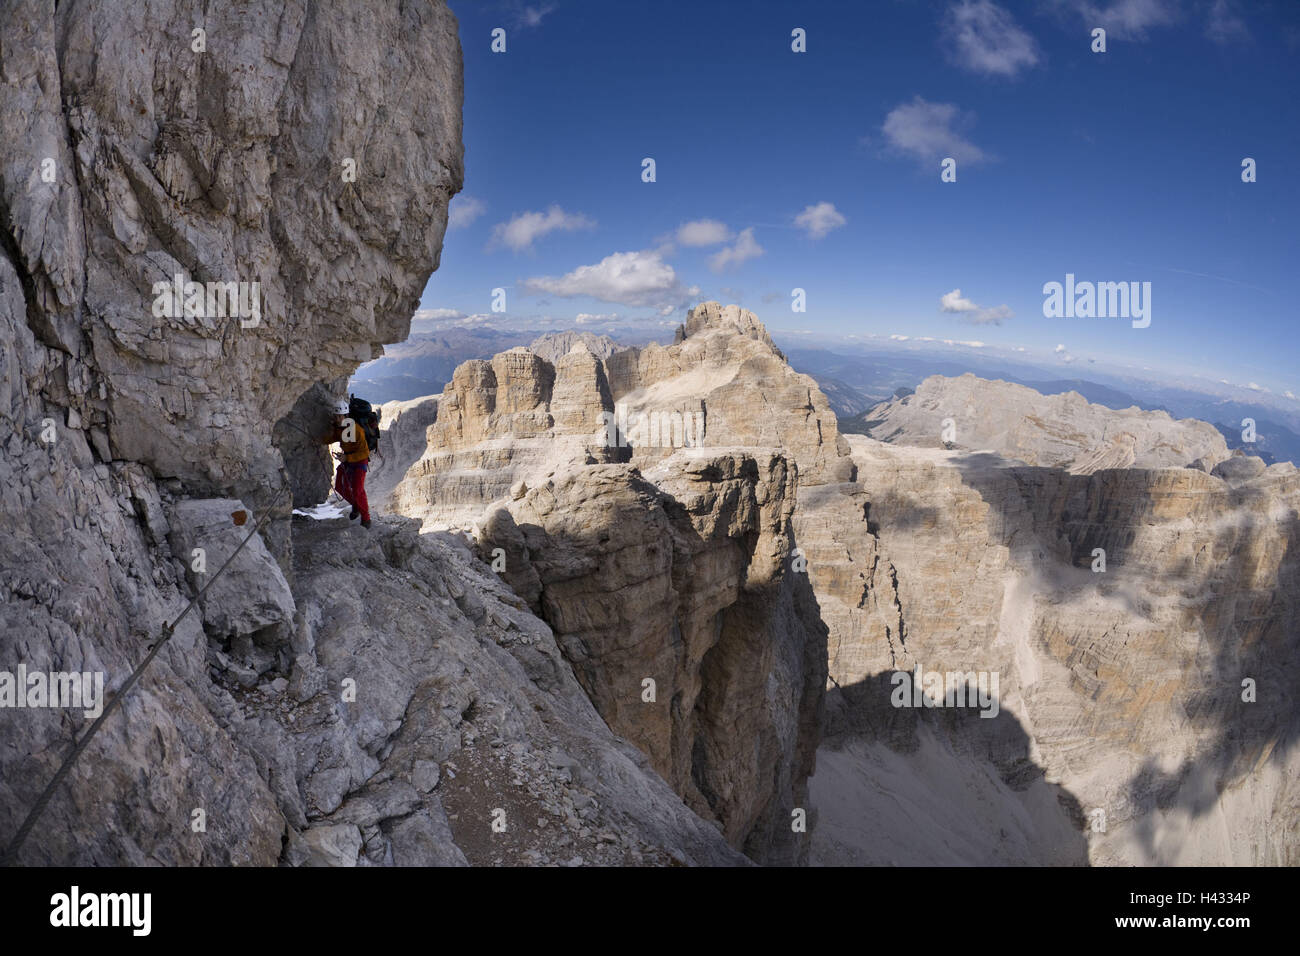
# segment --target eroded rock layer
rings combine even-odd
[[[1297,678],[1297,479],[1294,467],[1231,456],[1212,426],[1134,410],[1115,412],[1082,401],[974,379],[930,380],[914,397],[885,409],[899,439],[922,411],[936,434],[916,448],[838,434],[833,413],[811,380],[792,371],[752,313],[708,302],[692,311],[673,345],[615,351],[591,374],[585,404],[569,389],[564,402],[590,410],[561,428],[546,396],[547,368],[530,365],[524,422],[471,401],[474,389],[450,387],[467,416],[455,429],[430,429],[430,449],[397,491],[399,506],[429,523],[475,527],[483,557],[505,556],[504,577],[556,627],[562,647],[608,722],[654,756],[657,768],[691,801],[705,789],[683,775],[680,735],[691,722],[637,707],[633,675],[680,670],[681,609],[695,601],[690,588],[665,591],[658,495],[677,495],[695,462],[725,454],[729,470],[776,447],[797,481],[781,548],[781,579],[806,580],[812,601],[797,604],[827,626],[829,686],[822,763],[811,784],[813,862],[940,863],[1287,863],[1296,860],[1300,795],[1296,788],[1295,709],[1281,693],[1260,694],[1261,675]],[[896,690],[903,673],[962,677],[954,707],[899,706]],[[955,417],[960,440],[941,448],[943,417]],[[676,564],[699,566],[676,546]]]
[[[0,844],[6,845],[89,721],[227,560],[231,560],[58,787],[16,860],[21,864],[178,864],[747,863],[716,830],[685,806],[639,751],[610,734],[558,650],[552,632],[458,541],[418,535],[412,521],[380,517],[368,533],[354,524],[288,518],[290,503],[313,505],[326,492],[329,462],[313,441],[331,393],[383,343],[401,339],[440,251],[449,198],[461,187],[461,61],[455,21],[441,0],[380,4],[277,2],[19,3],[0,9],[0,350],[0,604]],[[28,695],[15,707],[12,678],[18,671],[99,675],[104,697],[73,707]],[[403,421],[433,415],[430,407],[402,414],[390,436],[396,459],[407,453]],[[525,374],[502,368],[507,402],[527,403]],[[179,307],[167,290],[180,275]]]

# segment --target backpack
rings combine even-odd
[[[362,428],[371,454],[378,452],[380,437],[380,425],[381,411],[365,400],[350,394],[348,416]]]

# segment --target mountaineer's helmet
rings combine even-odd
[[[334,406],[334,412],[336,415],[345,416],[349,414],[349,403],[345,400],[338,400]]]

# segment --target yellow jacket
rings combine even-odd
[[[355,440],[350,442],[343,441],[343,437],[348,426],[333,426],[325,441],[326,444],[337,442],[341,444],[344,454],[346,463],[356,463],[369,462],[369,449],[364,430],[360,423],[352,423],[352,430]]]

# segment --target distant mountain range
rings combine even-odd
[[[1294,423],[1281,422],[1275,408],[1234,401],[1184,388],[1133,379],[1121,381],[1099,372],[1088,379],[1063,379],[1053,376],[1052,370],[990,356],[924,355],[792,347],[784,349],[793,368],[814,378],[825,393],[844,433],[868,434],[873,406],[894,397],[898,389],[913,389],[931,375],[957,377],[968,372],[990,380],[1000,380],[1026,386],[1046,396],[1075,391],[1091,402],[1118,410],[1134,407],[1149,411],[1164,410],[1175,418],[1195,418],[1215,425],[1231,449],[1241,448],[1269,463],[1280,461],[1300,462],[1300,415]],[[1256,442],[1248,444],[1242,441],[1244,418],[1255,420]]]
[[[540,335],[534,330],[503,330],[480,327],[476,328],[413,332],[406,341],[386,346],[384,356],[359,367],[349,384],[349,391],[377,404],[412,399],[441,393],[456,367],[466,360],[489,358],[498,353],[519,346],[528,346],[551,362],[568,351],[580,340],[599,358],[606,358],[620,344],[608,336],[582,331],[558,331]]]
[[[782,341],[777,337],[793,368],[815,378],[838,418],[841,432],[867,434],[872,407],[895,396],[899,389],[913,389],[932,374],[954,377],[970,372],[984,378],[1024,385],[1048,397],[1074,390],[1090,402],[1118,410],[1134,407],[1149,411],[1165,410],[1175,418],[1195,418],[1215,425],[1231,449],[1241,448],[1268,461],[1300,461],[1300,415],[1290,422],[1274,408],[1226,399],[1189,389],[1090,371],[1089,378],[1060,379],[1058,371],[998,356],[868,351],[856,346],[814,348]],[[376,403],[404,400],[440,393],[457,365],[469,359],[486,358],[515,346],[536,346],[549,361],[581,339],[602,359],[616,346],[643,344],[649,332],[631,332],[614,338],[583,332],[557,331],[542,335],[536,330],[510,330],[480,327],[413,332],[406,342],[388,346],[383,357],[360,366],[350,384],[350,390]],[[1243,418],[1255,420],[1256,442],[1243,443]]]

